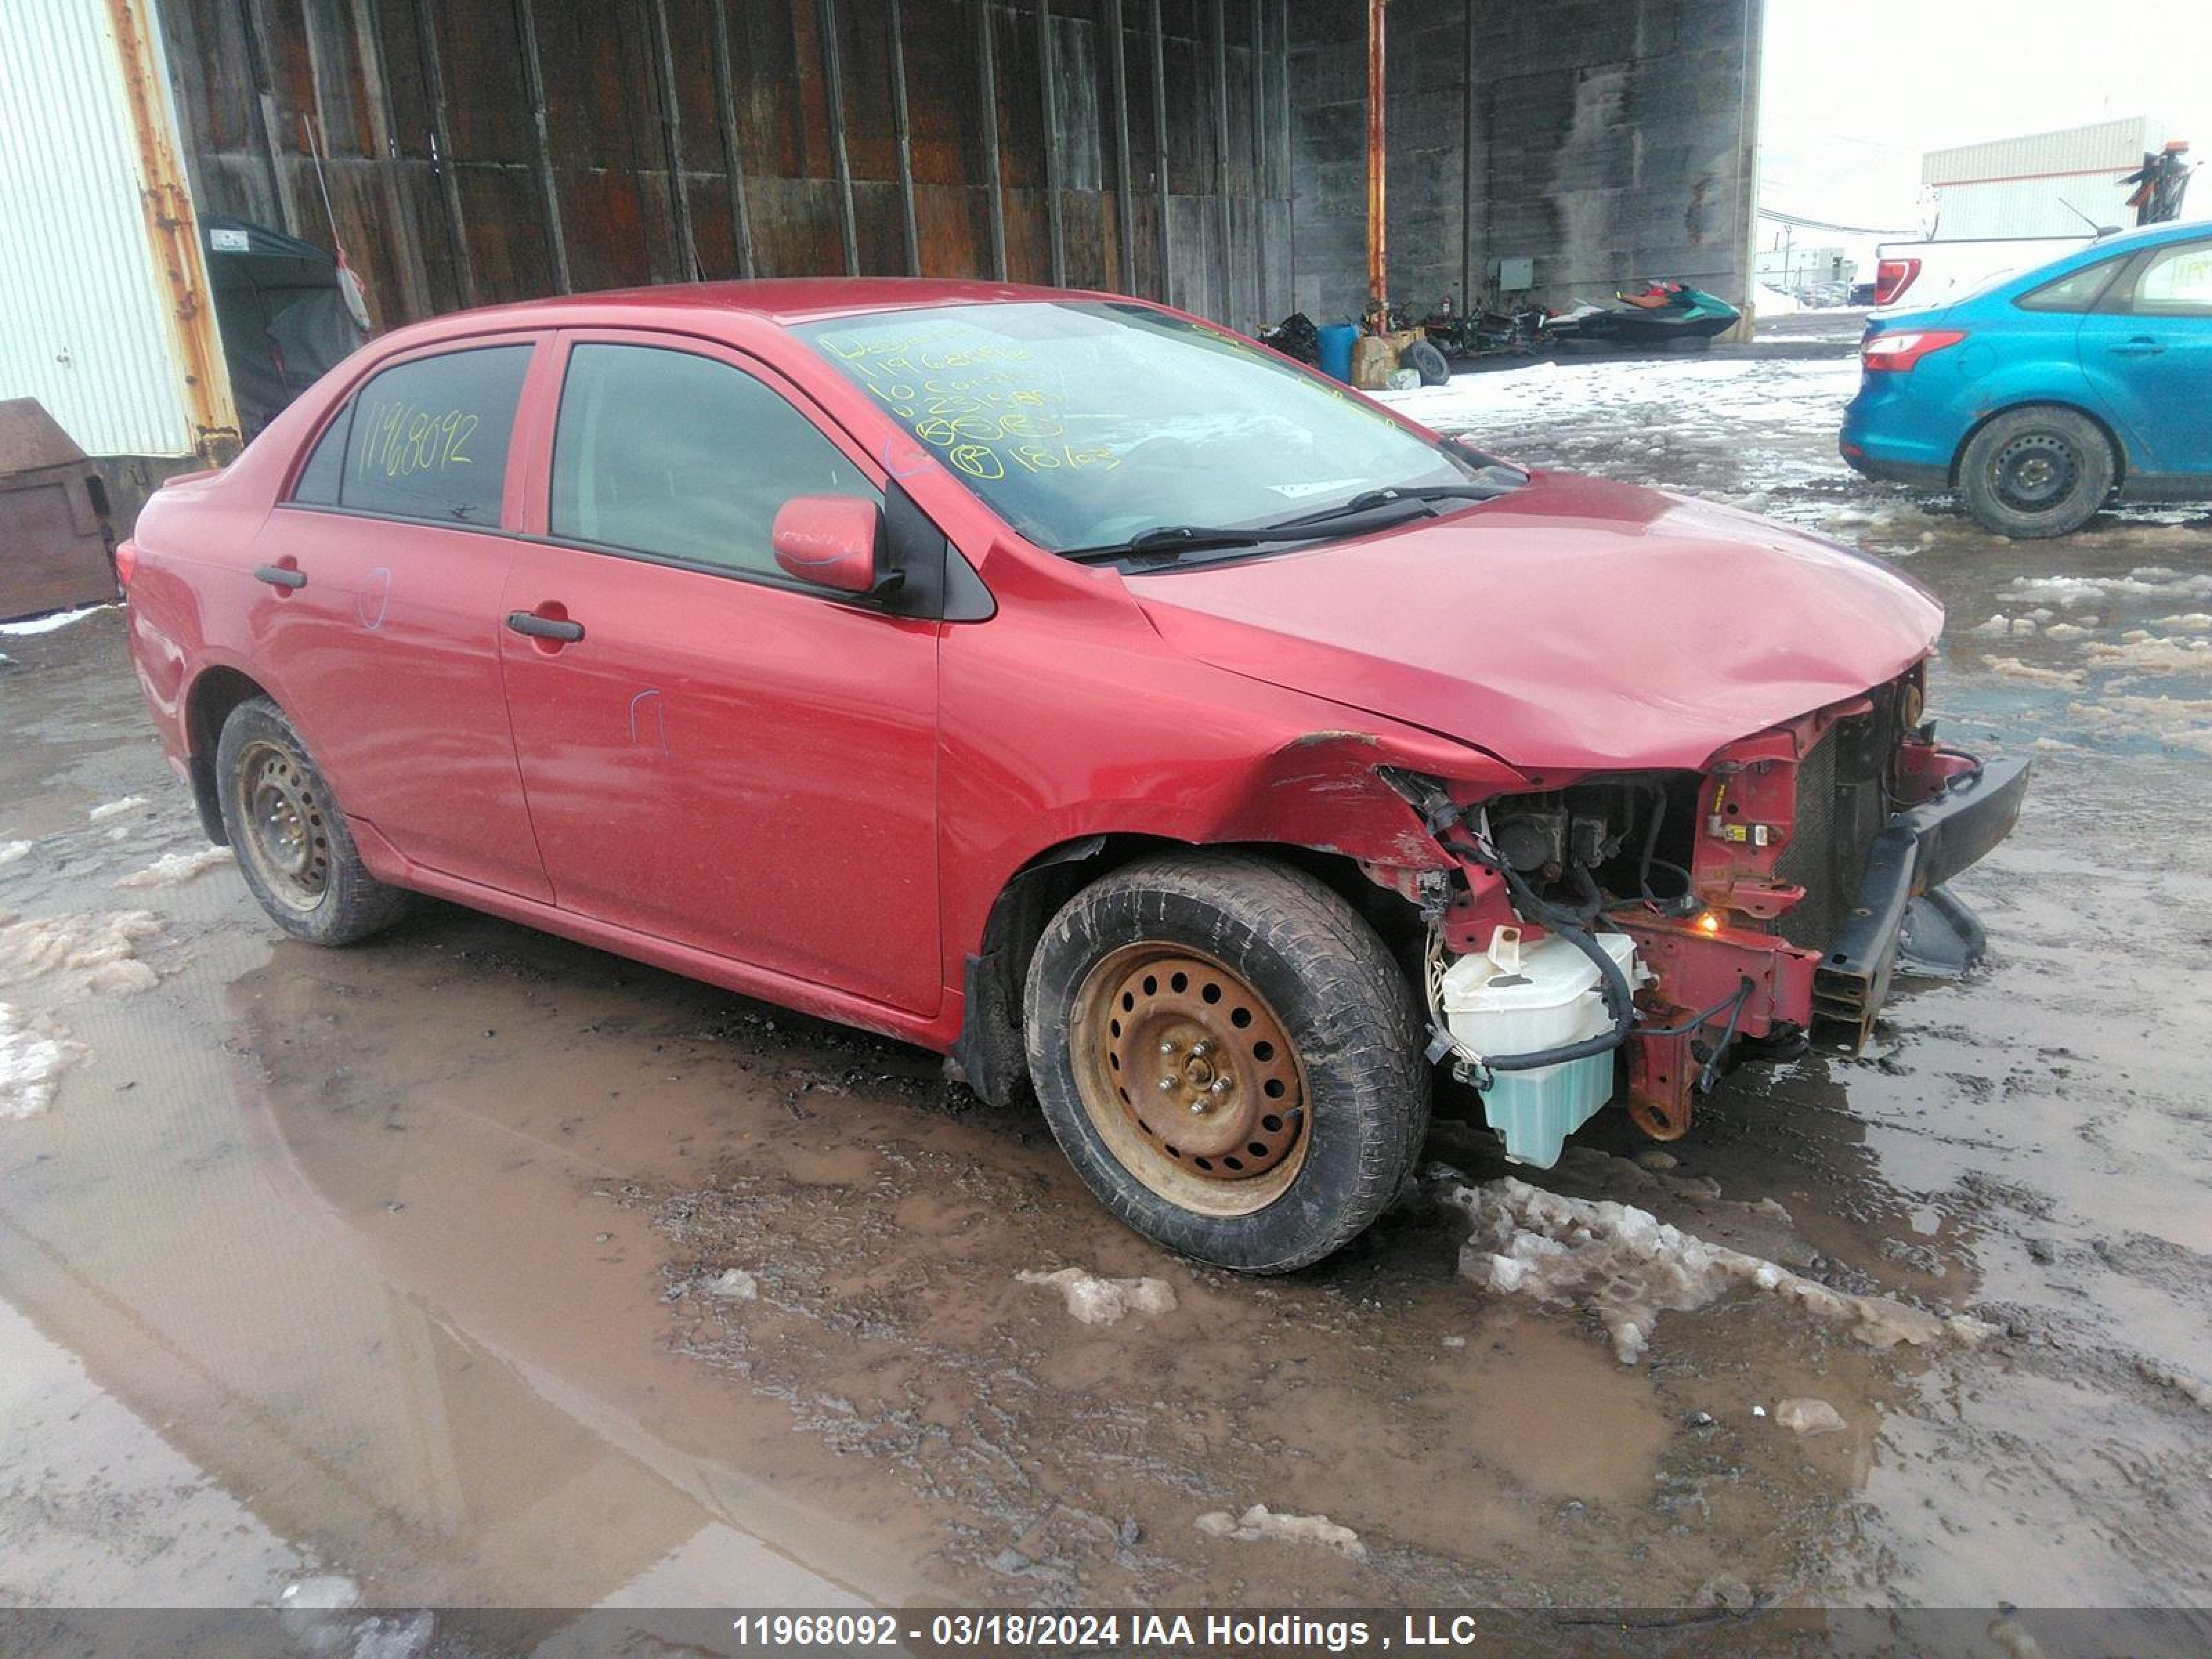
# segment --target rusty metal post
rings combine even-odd
[[[167,317],[183,378],[186,415],[196,451],[212,464],[227,463],[240,447],[241,433],[212,301],[212,290],[185,173],[169,123],[167,93],[158,72],[151,0],[106,0],[106,8],[137,150],[143,210],[152,252],[167,288]]]
[[[1386,214],[1386,72],[1387,0],[1368,0],[1368,88],[1366,113],[1367,246],[1368,286],[1375,301],[1387,307],[1388,270]]]

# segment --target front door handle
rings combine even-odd
[[[507,614],[505,625],[512,631],[535,638],[570,642],[580,641],[585,637],[585,629],[580,623],[566,619],[549,617],[526,611],[517,611]]]
[[[2109,349],[2115,356],[2143,356],[2162,353],[2166,349],[2162,343],[2150,337],[2136,337],[2129,340],[2112,343]]]
[[[254,568],[253,575],[257,580],[286,590],[298,590],[306,585],[307,579],[305,574],[296,568],[284,566],[264,564]]]

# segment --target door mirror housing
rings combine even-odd
[[[851,496],[820,495],[796,496],[786,501],[776,514],[770,535],[776,563],[787,574],[810,585],[856,595],[880,594],[896,583],[879,567],[881,513],[875,502]]]

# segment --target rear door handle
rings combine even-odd
[[[582,640],[585,636],[585,629],[580,623],[568,620],[546,617],[526,611],[517,611],[507,614],[506,626],[516,633],[537,638],[572,642]]]
[[[2162,353],[2166,349],[2162,343],[2150,337],[2136,337],[2129,340],[2113,343],[2109,349],[2115,355],[2135,356],[2144,356]]]
[[[283,589],[296,590],[305,586],[307,579],[304,572],[289,567],[264,564],[254,568],[253,575],[257,580]]]

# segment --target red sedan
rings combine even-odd
[[[1285,1271],[1333,1252],[1376,1218],[1415,1170],[1439,1066],[1472,1085],[1509,1156],[1541,1165],[1607,1100],[1670,1139],[1729,1063],[1866,1032],[1898,964],[1962,967],[1980,933],[1941,884],[2009,831],[2026,773],[1940,748],[1921,705],[1940,610],[1917,586],[1841,545],[1664,493],[1508,467],[1196,318],[1119,297],[974,284],[858,280],[663,288],[477,311],[395,331],[334,370],[227,468],[160,490],[124,553],[136,665],[172,763],[278,926],[327,945],[367,938],[427,892],[754,995],[939,1049],[990,1100],[1035,1097],[1085,1182],[1128,1224],[1173,1249],[1237,1269]]]

